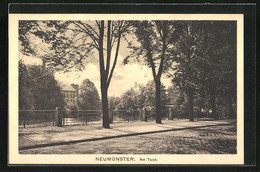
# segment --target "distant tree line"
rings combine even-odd
[[[57,107],[64,109],[77,110],[75,109],[89,110],[93,110],[100,109],[100,98],[97,89],[93,83],[89,79],[85,79],[82,83],[79,88],[78,105],[76,106],[71,106],[65,102],[61,90],[61,88],[56,80],[55,80],[53,71],[49,68],[45,68],[41,66],[37,65],[26,65],[21,61],[19,61],[19,110],[53,110]]]
[[[137,110],[148,109],[156,111],[155,110],[156,104],[155,85],[153,81],[149,81],[146,85],[137,84],[133,87],[128,90],[119,97],[109,97],[109,108],[113,110],[127,110],[125,111],[133,110]],[[161,93],[162,91],[161,98],[162,110],[166,110],[166,106],[168,102],[168,97],[166,93],[166,89],[164,85],[161,85]]]

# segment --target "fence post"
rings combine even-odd
[[[168,120],[173,120],[173,113],[172,108],[169,108],[169,111]]]
[[[113,113],[112,109],[109,109],[109,119],[111,125],[113,122]]]
[[[130,119],[130,114],[128,110],[126,110],[127,118],[128,123]]]
[[[55,112],[52,116],[52,123],[54,127],[55,125]]]
[[[61,114],[60,107],[56,107],[55,110],[55,125],[59,127],[62,127],[62,119]]]
[[[85,119],[85,123],[87,126],[88,120],[88,114],[86,112]]]
[[[147,111],[148,110],[144,109],[142,115],[142,120],[147,122]]]
[[[144,112],[144,121],[146,121],[147,123],[148,119],[148,112],[145,108],[145,112],[144,110],[145,114]]]

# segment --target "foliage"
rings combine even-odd
[[[139,97],[139,101],[143,103],[141,103],[141,108],[148,106],[155,107],[156,107],[156,103],[155,84],[153,81],[149,81],[143,88],[141,85],[141,91]],[[168,102],[168,97],[166,93],[166,89],[164,85],[162,83],[160,88],[161,92],[160,98],[161,104],[161,109],[164,110],[165,110],[166,106]]]
[[[203,39],[203,37],[200,32],[200,28],[198,24],[199,23],[187,22],[180,22],[178,30],[178,34],[180,35],[180,39],[179,40],[175,42],[175,48],[171,49],[173,56],[174,54],[173,62],[171,67],[174,71],[174,73],[173,82],[180,88],[178,89],[182,89],[184,93],[193,92],[196,90],[198,82],[199,71],[197,67],[200,63],[199,57],[201,57],[204,46],[202,45]]]
[[[155,85],[153,81],[149,81],[145,86],[139,85],[136,86],[132,88],[127,91],[120,97],[118,105],[117,104],[116,109],[125,110],[131,109],[133,110],[142,109],[146,107],[155,108],[156,104],[155,87]],[[166,90],[164,85],[161,85],[161,89],[162,93],[161,95],[162,109],[165,109],[168,101],[168,98],[166,94]]]
[[[185,98],[182,91],[179,90],[177,86],[173,83],[172,84],[168,89],[167,92],[168,92],[168,96],[167,94],[169,101],[169,103],[175,107],[173,108],[177,108],[180,109],[180,106],[184,103],[185,99]]]
[[[29,38],[28,38],[31,32],[34,28],[38,27],[38,25],[36,21],[25,20],[21,20],[20,22],[19,20],[19,38],[20,44],[22,48],[22,53],[26,55],[35,55],[35,51],[34,48],[35,48],[31,43]]]
[[[80,84],[79,91],[79,107],[80,109],[89,110],[96,110],[100,109],[101,102],[100,101],[100,97],[98,93],[97,89],[94,84],[94,83],[89,80],[90,79],[85,79],[81,85]]]
[[[34,96],[32,92],[32,88],[30,86],[30,78],[27,67],[20,61],[19,62],[19,109],[26,110],[30,110],[35,108],[35,105]]]
[[[210,48],[209,48],[205,54],[204,58],[203,63],[206,67],[202,68],[202,76],[204,79],[202,80],[203,86],[202,86],[210,97],[212,111],[213,109],[213,115],[215,115],[218,119],[217,114],[219,113],[217,108],[229,105],[229,112],[230,116],[234,116],[233,111],[232,102],[236,102],[236,22],[213,22],[206,28],[212,31],[207,35],[208,39],[207,43]]]
[[[121,95],[123,96],[120,97],[120,101],[119,103],[116,107],[116,109],[123,110],[129,110],[129,109],[133,110],[137,110],[138,106],[139,106],[138,101],[138,93],[132,88],[130,89]]]
[[[132,24],[134,29],[132,31],[136,37],[137,43],[130,42],[129,47],[131,50],[131,54],[125,58],[124,62],[126,65],[129,61],[129,58],[135,58],[139,61],[143,63],[152,69],[154,79],[160,79],[161,75],[167,67],[169,65],[168,62],[172,55],[171,56],[172,43],[176,41],[180,36],[176,35],[175,22],[171,21],[136,21]],[[157,68],[157,73],[156,71]]]
[[[109,109],[114,110],[115,110],[119,103],[120,103],[120,99],[121,98],[117,97],[112,96],[112,97],[107,98],[109,99]]]
[[[20,104],[20,109],[25,108],[41,110],[53,110],[57,107],[59,107],[63,108],[64,106],[64,102],[60,87],[58,85],[57,81],[56,81],[52,72],[40,66],[27,66],[21,63],[20,61],[19,66],[19,86],[20,92],[19,90]]]
[[[212,22],[206,21],[180,21],[179,29],[177,31],[180,36],[180,40],[175,43],[175,48],[171,50],[175,57],[172,62],[172,66],[168,70],[173,72],[169,75],[172,77],[173,81],[179,88],[190,100],[189,102],[192,106],[190,110],[193,110],[193,102],[197,104],[199,107],[212,108],[213,118],[218,118],[216,106],[224,106],[224,99],[227,98],[234,97],[236,88],[236,34],[235,23],[229,22],[222,22],[216,21]]]
[[[168,66],[169,65],[168,60],[170,59],[171,55],[170,51],[172,47],[172,43],[176,41],[177,35],[175,35],[175,31],[174,22],[170,21],[135,21],[133,24],[133,31],[140,45],[132,44],[128,47],[132,48],[131,55],[126,58],[124,62],[127,63],[129,58],[134,57],[144,62],[144,64],[151,68],[155,85],[156,105],[156,123],[161,123],[161,90],[160,92],[161,86],[161,77],[163,73]]]

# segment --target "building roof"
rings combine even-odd
[[[62,85],[61,88],[63,91],[78,91],[70,85]]]

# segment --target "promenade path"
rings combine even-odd
[[[145,122],[139,121],[135,122],[123,123],[117,123],[111,124],[111,129],[105,129],[101,127],[101,124],[94,124],[73,126],[57,127],[52,126],[39,128],[19,128],[19,151],[48,147],[64,145],[68,145],[80,143],[97,141],[111,139],[128,137],[133,136],[137,136],[150,134],[157,133],[163,133],[167,132],[187,130],[188,131],[219,126],[236,126],[236,120],[230,120],[204,121],[200,121],[190,122],[186,120],[167,120],[163,121],[162,120],[163,124],[157,124],[153,121]]]

